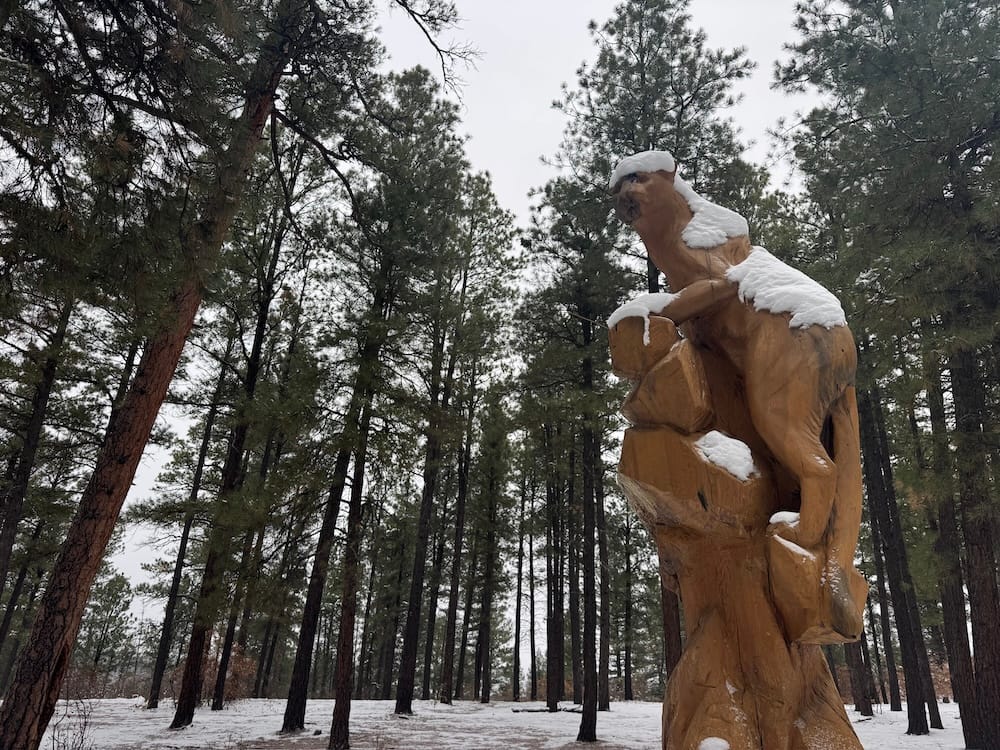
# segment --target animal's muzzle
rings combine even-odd
[[[630,224],[636,220],[640,213],[640,209],[638,201],[632,196],[630,192],[622,191],[615,196],[615,210],[617,218],[626,224]]]

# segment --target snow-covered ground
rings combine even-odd
[[[317,750],[326,749],[333,701],[310,701],[306,712],[307,732],[294,737],[279,737],[276,733],[282,722],[284,700],[246,700],[232,703],[223,711],[199,710],[192,726],[176,732],[166,729],[174,712],[169,703],[153,711],[143,709],[140,698],[60,703],[41,747],[51,750],[100,750],[201,748],[215,750]],[[584,748],[574,742],[579,725],[579,715],[568,711],[552,714],[537,711],[544,704],[497,702],[487,705],[461,701],[452,706],[416,700],[413,716],[404,718],[393,715],[393,702],[357,701],[352,704],[352,748],[374,750],[432,748],[436,750]],[[850,711],[857,732],[867,750],[961,750],[964,746],[956,704],[941,705],[944,730],[934,730],[926,737],[905,736],[907,714],[876,710],[875,718],[867,720]],[[659,748],[660,704],[627,702],[612,704],[612,712],[598,714],[598,747],[607,750],[622,748],[634,750]]]

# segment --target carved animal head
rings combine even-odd
[[[617,218],[634,228],[643,238],[675,233],[690,221],[692,214],[687,202],[675,189],[675,171],[660,170],[628,172],[616,182],[613,195]]]
[[[616,167],[611,176],[609,183],[614,198],[616,213],[619,219],[635,228],[644,239],[653,233],[676,228],[678,223],[686,223],[691,217],[690,209],[675,188],[676,163],[672,155],[665,151],[646,151],[624,158]]]
[[[643,209],[650,206],[661,204],[668,193],[674,192],[673,183],[675,172],[658,171],[652,172],[632,172],[619,179],[613,194],[618,219],[630,225],[643,215]]]

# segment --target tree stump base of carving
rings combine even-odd
[[[652,350],[644,342],[646,321],[627,317],[611,330],[612,360],[617,372],[636,383],[622,410],[634,425],[625,432],[618,478],[621,487],[657,542],[661,573],[680,594],[688,636],[683,655],[668,684],[663,708],[663,750],[698,750],[707,739],[724,740],[731,750],[861,750],[819,644],[851,640],[836,629],[845,618],[851,629],[864,601],[865,582],[853,568],[843,572],[825,547],[805,550],[767,530],[774,512],[797,510],[795,492],[753,428],[743,400],[740,379],[726,360],[679,338],[671,322],[651,315],[648,325]],[[743,443],[754,469],[747,477],[706,448],[705,435],[714,429],[726,437],[711,436],[715,441]]]

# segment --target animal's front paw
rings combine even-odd
[[[783,539],[801,546],[799,527],[800,519],[800,514],[796,512],[782,511],[773,514],[769,520],[769,524],[767,528],[767,534],[770,536],[779,536]]]
[[[782,511],[772,515],[767,530],[768,536],[778,536],[787,541],[806,549],[813,549],[821,543],[822,533],[811,533],[807,526],[801,523],[800,514],[796,512]]]

